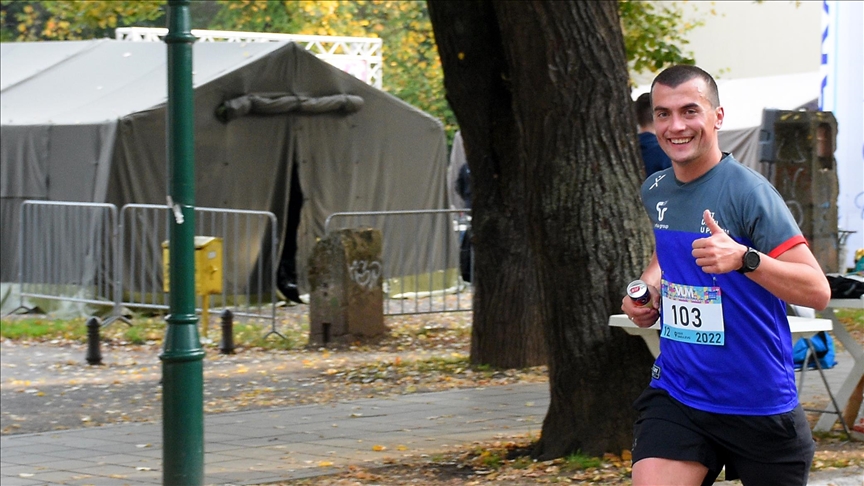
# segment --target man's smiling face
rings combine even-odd
[[[719,147],[717,132],[722,125],[724,113],[722,107],[713,107],[707,95],[708,88],[701,78],[694,78],[673,88],[660,84],[655,85],[652,92],[652,102],[656,134],[661,147],[675,164],[684,167],[689,165],[710,168],[722,157]]]

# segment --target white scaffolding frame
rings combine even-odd
[[[383,40],[378,38],[328,36],[230,31],[192,29],[191,33],[201,42],[260,42],[291,41],[299,44],[319,58],[375,87],[382,89],[382,60]],[[122,27],[115,30],[115,39],[136,42],[161,42],[168,32],[168,28]]]

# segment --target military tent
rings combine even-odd
[[[296,247],[296,259],[284,253],[282,259],[295,263],[302,289],[307,259],[317,238],[323,236],[325,220],[333,212],[446,209],[447,146],[440,121],[322,61],[292,42],[208,43],[193,44],[196,206],[271,211],[279,218],[281,249]],[[0,97],[2,125],[2,163],[0,169],[0,282],[16,282],[19,206],[27,199],[89,202],[165,204],[168,191],[166,150],[167,46],[161,43],[103,40],[0,44]],[[430,235],[445,229],[428,226],[415,235],[420,255],[440,255],[446,251]],[[403,254],[404,261],[420,260]]]

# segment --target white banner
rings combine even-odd
[[[822,9],[821,50],[820,74],[822,75],[819,103],[820,110],[833,112],[838,123],[837,146],[835,153],[839,183],[838,212],[838,223],[840,230],[855,231],[847,236],[840,255],[841,269],[854,267],[854,250],[864,247],[864,1],[823,1]]]

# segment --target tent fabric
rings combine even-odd
[[[95,47],[99,43],[95,41],[68,41],[63,43],[53,42],[31,43],[6,43],[0,44],[4,65],[14,66],[14,69],[5,69],[0,72],[0,90],[4,90],[29,79],[48,68],[57,65],[66,59],[74,57],[83,51]]]
[[[284,238],[291,173],[295,165],[304,197],[297,237],[297,264],[300,288],[306,290],[305,265],[316,239],[323,236],[325,218],[334,212],[439,209],[448,208],[446,189],[446,141],[440,121],[326,63],[291,42],[264,43],[197,43],[193,45],[196,206],[271,211],[278,217]],[[16,281],[18,213],[22,200],[35,199],[107,202],[120,206],[130,203],[165,204],[169,179],[166,153],[167,49],[163,43],[135,43],[107,39],[91,41],[0,44],[2,156],[0,195],[0,263],[0,282]],[[308,110],[261,116],[251,109],[247,115],[224,123],[215,114],[224,102],[255,94],[282,93],[317,107],[344,104],[338,111]],[[444,248],[431,236],[447,230],[426,225],[417,236],[417,254],[404,255],[403,262],[388,260],[392,275],[417,273],[420,260],[441,260],[456,250]],[[251,104],[288,104],[288,99],[249,98]]]

